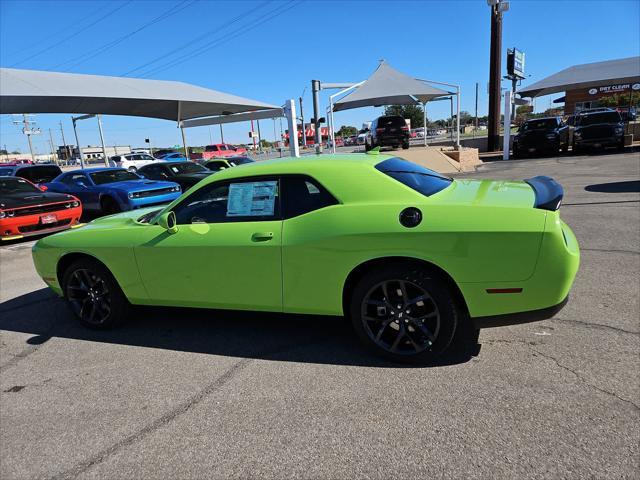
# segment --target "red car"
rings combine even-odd
[[[213,158],[228,157],[233,156],[246,155],[247,151],[244,147],[236,147],[232,145],[228,144],[213,144],[205,147],[205,150],[202,154],[202,160],[205,160]]]
[[[0,178],[0,240],[12,240],[31,235],[38,235],[62,230],[73,227],[79,223],[82,213],[82,205],[78,198],[67,194],[47,192],[25,179],[18,177],[9,176]]]

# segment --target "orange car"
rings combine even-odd
[[[73,227],[79,223],[82,213],[82,205],[78,198],[67,194],[47,192],[46,187],[40,188],[27,180],[19,177],[0,177],[0,240],[12,240],[31,235],[38,235],[62,230]]]

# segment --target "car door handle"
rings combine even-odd
[[[272,240],[274,235],[273,232],[255,232],[251,237],[252,241],[256,242],[263,241],[267,241]]]

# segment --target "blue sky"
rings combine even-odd
[[[369,77],[382,57],[396,68],[412,76],[461,84],[462,109],[473,113],[475,84],[479,82],[479,115],[486,114],[489,40],[489,10],[485,0],[455,1],[275,1],[153,0],[37,1],[0,0],[0,66],[8,67],[179,80],[275,104],[304,94],[305,117],[311,116],[310,80],[314,78],[330,82],[357,82]],[[503,25],[503,49],[514,46],[526,52],[527,83],[532,83],[569,65],[640,55],[640,1],[578,1],[512,0]],[[107,144],[142,146],[146,136],[156,145],[180,144],[179,130],[169,121],[106,115],[103,120]],[[70,115],[42,115],[35,117],[44,134],[33,138],[37,152],[48,153],[48,128],[52,128],[55,144],[61,144],[58,122],[62,119],[68,143],[73,137]],[[11,122],[11,116],[1,115],[0,120],[0,145],[28,152],[27,140]],[[380,109],[366,108],[336,113],[336,125],[350,124],[357,126],[377,115]],[[199,127],[186,131],[190,146],[220,141],[219,128]],[[247,142],[249,126],[245,124],[224,125],[226,142]],[[78,123],[82,145],[100,143],[94,120]],[[435,102],[428,107],[430,119],[449,117],[448,102]],[[261,121],[263,138],[273,138],[273,122]],[[552,96],[535,101],[537,110],[548,108]],[[323,111],[328,100],[326,92],[322,97]]]

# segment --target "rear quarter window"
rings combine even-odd
[[[408,161],[398,158],[391,158],[376,165],[375,168],[388,176],[401,183],[426,196],[430,196],[441,191],[450,186],[453,180],[434,171]]]

